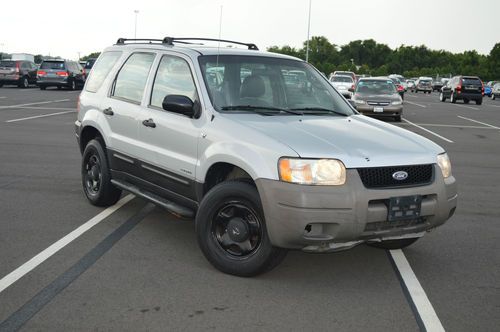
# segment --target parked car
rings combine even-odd
[[[439,99],[444,102],[449,98],[452,103],[456,103],[457,100],[463,100],[464,104],[468,104],[470,100],[474,100],[477,105],[481,105],[483,97],[484,89],[482,81],[478,77],[472,76],[455,76],[444,86],[442,87]]]
[[[405,90],[400,80],[396,77],[389,77],[393,82],[399,95],[400,95],[403,100],[404,98],[404,96]]]
[[[357,78],[355,73],[350,71],[334,71],[334,72],[330,77],[331,79],[331,76],[340,75],[347,76],[351,76],[355,83],[357,82]]]
[[[441,79],[437,78],[433,80],[431,84],[432,88],[432,91],[440,91],[444,84],[443,83]]]
[[[406,81],[407,83],[408,89],[413,92],[414,87],[415,85],[415,81],[410,79]]]
[[[31,84],[36,83],[36,75],[37,67],[34,62],[23,60],[2,60],[0,63],[0,88],[4,85],[16,85],[21,88],[27,88]]]
[[[83,67],[86,74],[87,77],[89,75],[92,68],[96,60],[95,58],[89,58],[85,63],[85,65]]]
[[[396,78],[399,82],[400,85],[404,88],[404,92],[406,92],[408,89],[408,85],[404,76],[397,74],[392,74],[388,76],[390,77],[388,78]]]
[[[432,91],[432,79],[430,78],[419,78],[415,83],[415,85],[412,92],[418,93],[419,91],[430,94]]]
[[[335,75],[330,78],[330,83],[345,97],[349,99],[351,98],[351,94],[353,94],[348,90],[353,89],[354,89],[355,83],[354,85],[354,81],[351,76],[339,75]]]
[[[493,86],[497,83],[499,83],[499,81],[490,81],[485,84],[484,87],[484,95],[489,97],[493,96],[492,95]]]
[[[79,98],[79,110],[75,127],[82,158],[81,169],[83,192],[91,204],[108,207],[118,201],[122,190],[131,192],[185,218],[195,218],[195,230],[199,246],[207,259],[220,271],[240,276],[252,276],[268,271],[281,262],[290,248],[310,252],[331,252],[349,248],[362,243],[386,249],[402,248],[412,244],[429,230],[441,225],[454,214],[457,203],[457,190],[449,159],[443,148],[423,137],[399,127],[360,115],[352,107],[313,66],[302,60],[281,54],[261,53],[254,44],[236,43],[246,45],[249,49],[220,48],[193,44],[177,44],[177,39],[167,36],[161,43],[154,40],[138,43],[122,39],[101,53]],[[385,91],[387,96],[377,100],[391,102],[384,114],[402,101],[390,79],[362,79],[358,86],[374,92]],[[301,72],[306,85],[285,81],[282,75]],[[223,76],[222,84],[206,77],[214,68]],[[401,111],[391,110],[394,117]]]
[[[402,99],[396,89],[396,87],[392,80],[388,78],[377,78],[363,78],[357,83],[352,98],[356,107],[357,111],[365,115],[368,115],[380,117],[391,117],[400,123],[403,110]]]
[[[494,85],[492,89],[491,99],[494,100],[497,98],[500,98],[500,82]]]
[[[85,74],[83,69],[76,61],[54,59],[56,60],[44,60],[37,72],[37,84],[41,90],[45,90],[47,87],[54,86],[60,89],[66,87],[72,90],[83,87],[85,83]]]

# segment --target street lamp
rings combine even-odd
[[[312,0],[309,0],[309,10],[308,27],[307,37],[306,50],[306,62],[308,62],[309,56],[309,46],[310,32],[310,28],[311,10],[311,6]]]
[[[134,39],[136,39],[137,27],[137,16],[139,12],[139,10],[134,10],[135,16],[135,22],[134,35]]]

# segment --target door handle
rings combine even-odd
[[[154,128],[156,127],[156,125],[154,121],[152,120],[154,119],[149,119],[142,121],[142,124],[147,127]]]
[[[103,109],[102,113],[103,112],[106,116],[107,115],[111,116],[114,115],[114,112],[113,112],[111,107],[110,107]]]

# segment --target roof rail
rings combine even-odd
[[[230,43],[234,44],[247,46],[249,50],[258,50],[258,48],[255,44],[251,43],[246,43],[235,41],[221,39],[205,38],[183,38],[165,37],[162,41],[164,44],[171,45],[175,42],[186,44],[187,43],[189,43],[185,41],[213,41]]]
[[[161,39],[151,39],[147,38],[137,39],[119,38],[116,43],[116,45],[123,45],[127,43],[125,42],[135,42],[139,41],[146,42],[150,44],[154,43],[152,42],[157,42],[161,43],[164,41]]]

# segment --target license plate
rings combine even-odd
[[[412,219],[419,218],[421,210],[422,196],[418,195],[411,196],[395,197],[390,198],[388,216],[388,221],[394,221]]]
[[[374,107],[374,112],[381,113],[384,111],[383,107]]]

